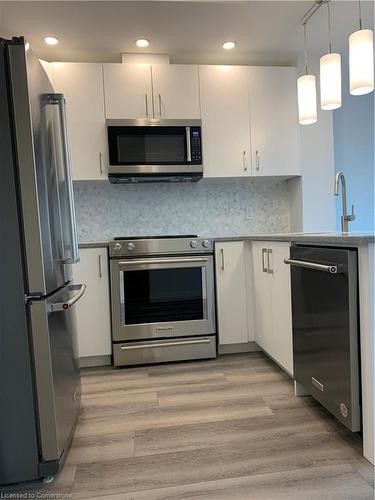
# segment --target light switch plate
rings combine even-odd
[[[245,210],[245,220],[253,220],[254,218],[254,207],[252,206],[247,206]]]

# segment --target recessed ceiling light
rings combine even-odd
[[[30,45],[29,42],[26,42],[25,45],[25,51],[28,51],[30,49]]]
[[[58,38],[57,38],[53,36],[47,36],[45,37],[44,38],[44,42],[49,45],[57,45],[59,42]]]
[[[233,41],[227,41],[222,44],[222,47],[227,50],[233,49],[236,45],[237,44]]]
[[[149,43],[150,42],[146,39],[137,39],[139,40],[135,40],[137,41],[135,42],[138,47],[143,48],[148,47]]]

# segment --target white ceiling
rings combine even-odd
[[[0,32],[3,36],[24,35],[39,56],[47,60],[86,61],[121,61],[121,52],[145,52],[134,45],[135,38],[144,37],[151,41],[148,52],[169,54],[172,62],[288,65],[294,65],[301,52],[303,41],[299,21],[308,8],[312,5],[312,1],[263,1],[246,2],[229,1],[225,2],[143,1],[10,1],[0,2]],[[347,45],[348,34],[357,29],[357,16],[358,2],[335,0],[332,5],[333,45],[339,48]],[[325,52],[327,44],[327,11],[324,5],[310,22],[308,27],[309,45],[314,52]],[[373,25],[373,1],[362,1],[364,25]],[[57,47],[47,47],[42,40],[48,33],[57,36],[61,42]],[[235,40],[239,45],[232,51],[224,51],[220,44],[226,40]]]

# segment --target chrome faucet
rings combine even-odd
[[[343,233],[349,233],[349,227],[348,222],[355,220],[356,216],[354,214],[354,205],[352,205],[352,209],[351,214],[347,214],[346,186],[346,182],[345,177],[342,171],[339,171],[336,175],[335,180],[334,195],[338,197],[339,189],[339,184],[341,179],[342,189],[342,209],[341,224],[341,228]]]

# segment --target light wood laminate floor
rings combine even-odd
[[[361,439],[347,431],[326,411],[309,397],[295,398],[291,381],[277,366],[260,353],[221,356],[215,360],[122,369],[103,367],[82,370],[82,406],[77,427],[65,467],[56,482],[43,491],[67,493],[73,498],[90,498],[110,500],[159,500],[196,499],[224,500],[242,499],[289,500],[374,499],[373,468],[361,455]]]

